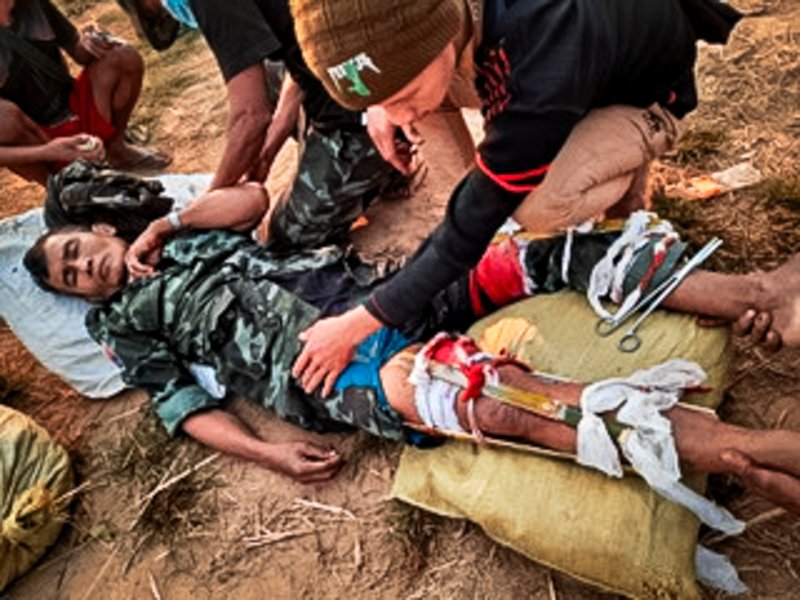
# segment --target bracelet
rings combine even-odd
[[[172,211],[166,215],[166,218],[169,223],[174,231],[180,231],[184,226],[181,220],[180,215],[178,211]]]

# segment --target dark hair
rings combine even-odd
[[[44,211],[45,222],[50,231],[73,225],[90,227],[98,223],[105,223],[114,226],[119,237],[130,244],[154,220],[168,213],[172,209],[173,199],[163,194],[164,188],[158,180],[148,180],[80,160],[72,163],[48,179]]]
[[[77,226],[66,226],[59,228],[50,230],[39,237],[32,247],[27,250],[23,259],[23,264],[30,274],[35,283],[42,289],[49,292],[62,293],[55,289],[49,282],[50,275],[46,256],[44,248],[47,241],[54,235],[68,233],[72,231],[86,231],[87,227]]]

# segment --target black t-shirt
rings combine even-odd
[[[60,50],[73,47],[78,38],[78,30],[47,0],[26,0],[17,2],[12,12],[13,20],[10,30],[49,58],[54,68],[62,72],[62,77],[56,80],[36,68],[0,40],[0,97],[15,103],[24,113],[39,124],[51,125],[61,121],[69,115],[68,101],[73,85]]]
[[[260,63],[265,59],[283,62],[292,77],[304,92],[303,105],[309,120],[317,126],[334,125],[349,123],[357,124],[361,121],[358,114],[347,111],[336,104],[306,65],[294,33],[294,26],[287,0],[191,0],[191,5],[199,26],[217,61],[226,82],[248,68]]]
[[[483,101],[483,112],[486,120],[484,140],[479,148],[479,168],[509,191],[526,192],[532,190],[543,178],[549,165],[578,121],[592,109],[616,104],[643,107],[659,102],[680,118],[694,108],[697,100],[692,69],[696,58],[695,37],[678,0],[521,0],[502,2],[489,0],[486,4],[483,37],[476,55],[477,87]]]
[[[444,220],[400,273],[372,294],[365,307],[384,324],[398,326],[420,313],[433,295],[477,263],[498,227],[513,213],[527,193],[542,181],[550,164],[576,124],[591,109],[616,103],[643,107],[658,102],[680,117],[696,105],[693,69],[696,56],[695,35],[681,7],[681,0],[485,0],[481,43],[475,54],[476,85],[484,103],[485,137],[478,150],[477,167],[471,171],[452,194]]]

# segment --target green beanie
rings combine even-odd
[[[307,64],[335,100],[347,109],[358,110],[383,102],[409,83],[439,55],[459,31],[466,12],[465,0],[290,0],[297,37]]]

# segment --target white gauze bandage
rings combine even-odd
[[[657,216],[653,213],[645,211],[636,211],[629,218],[621,235],[611,245],[604,256],[595,266],[591,274],[586,297],[595,312],[599,317],[606,319],[620,318],[628,313],[641,297],[641,290],[637,287],[623,299],[623,284],[630,265],[639,250],[649,242],[653,235],[671,236],[678,237],[670,223],[666,221],[657,222]],[[601,303],[601,299],[607,297],[619,306],[614,316],[608,312]]]
[[[467,433],[458,420],[456,405],[462,387],[432,376],[429,369],[429,360],[426,355],[426,349],[424,348],[415,355],[414,366],[407,380],[415,386],[415,405],[417,413],[425,425],[439,432]],[[460,358],[468,364],[491,360],[493,356],[487,353],[478,353]],[[486,373],[488,383],[496,383],[497,377],[493,369]]]
[[[593,467],[611,476],[619,477],[623,474],[619,454],[600,415],[617,409],[616,421],[629,427],[620,437],[618,442],[626,459],[641,477],[656,491],[667,498],[686,507],[707,525],[730,535],[741,533],[745,525],[726,510],[693,491],[680,482],[681,474],[670,421],[660,413],[677,404],[683,389],[703,383],[706,373],[695,363],[680,359],[675,359],[635,373],[627,378],[613,378],[587,386],[581,396],[582,417],[577,429],[577,459],[580,464]]]
[[[585,234],[591,232],[594,226],[595,220],[588,220],[578,225],[567,228],[566,233],[565,245],[562,257],[561,270],[561,276],[562,280],[565,284],[569,284],[569,269],[571,261],[572,248],[575,234]],[[522,273],[526,272],[524,263]]]

